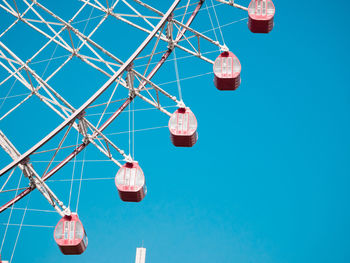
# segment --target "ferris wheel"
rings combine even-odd
[[[231,23],[248,20],[248,29],[253,33],[268,33],[273,29],[275,10],[272,0],[252,0],[247,7],[235,0],[181,0],[165,1],[117,0],[82,0],[74,2],[69,10],[44,0],[1,0],[0,13],[9,22],[0,28],[0,88],[4,94],[0,103],[0,145],[3,150],[0,156],[0,214],[7,212],[10,221],[14,204],[34,192],[39,192],[61,217],[54,230],[54,238],[63,255],[80,254],[86,250],[88,243],[86,231],[78,215],[79,196],[81,187],[81,179],[78,186],[76,207],[72,209],[71,196],[74,189],[71,183],[68,204],[62,194],[47,184],[54,175],[67,171],[66,166],[75,162],[78,155],[85,155],[85,150],[88,146],[118,168],[114,181],[121,200],[125,202],[141,202],[147,194],[145,174],[134,154],[135,100],[146,109],[155,109],[159,115],[167,118],[171,143],[176,147],[192,147],[197,143],[198,137],[196,116],[187,103],[197,98],[183,100],[179,75],[179,60],[188,57],[195,58],[211,71],[213,82],[207,84],[221,91],[236,90],[241,84],[241,64],[238,58],[225,42],[218,19],[220,15],[216,9],[218,5],[239,10],[245,17]],[[77,93],[72,89],[62,89],[72,80],[60,79],[60,75],[67,67],[73,82],[81,78],[88,79],[98,73],[98,77],[87,81],[95,89]],[[177,80],[171,84],[177,88],[166,89],[159,81],[171,70],[168,65],[172,65]],[[128,138],[115,139],[112,132],[118,120],[123,120],[126,126]],[[13,136],[14,129],[31,130],[35,127],[39,130],[32,133],[39,135],[21,139]],[[113,41],[118,42],[122,37],[126,41],[125,46],[133,50],[129,53],[113,47]],[[18,34],[16,30],[29,30],[25,42],[13,40],[12,35]],[[213,27],[209,32],[197,29],[204,20]],[[4,254],[3,248],[9,223],[7,224],[1,245],[0,253]],[[74,72],[78,60],[85,69]],[[111,28],[115,28],[114,32],[105,30],[106,23]],[[47,121],[42,111],[50,111]],[[119,31],[119,27],[127,26],[126,30]],[[113,36],[106,41],[105,34]],[[13,258],[14,252],[5,256]],[[76,76],[86,70],[83,76]],[[37,124],[22,125],[27,122]],[[85,172],[81,167],[81,176]],[[14,128],[13,123],[19,124]]]

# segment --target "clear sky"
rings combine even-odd
[[[143,245],[147,248],[146,263],[228,263],[345,263],[350,262],[350,212],[349,208],[350,164],[350,120],[349,59],[350,33],[347,20],[350,3],[343,1],[275,1],[276,11],[274,30],[268,35],[251,34],[245,20],[222,28],[226,45],[238,56],[242,65],[242,83],[238,90],[231,92],[220,92],[214,88],[212,74],[181,81],[183,99],[196,115],[198,122],[199,140],[192,149],[177,149],[171,145],[167,128],[137,132],[135,136],[135,156],[146,175],[148,194],[141,203],[133,204],[123,203],[119,198],[113,180],[83,181],[79,200],[79,214],[88,234],[90,245],[82,256],[62,256],[53,239],[53,228],[22,227],[12,263],[28,262],[32,263],[81,262],[121,263],[134,262],[136,247]],[[8,131],[20,150],[24,152],[59,123],[50,120],[49,110],[43,107],[44,111],[25,114],[0,122],[0,129]],[[50,82],[77,107],[108,79],[97,74],[95,83],[88,80],[91,69],[86,66],[79,66],[74,63]],[[146,34],[130,34],[127,28],[108,32],[103,26],[95,38],[126,60]],[[20,53],[28,49],[32,55],[37,48],[31,46],[31,32],[23,26],[4,36],[0,40]],[[167,125],[167,117],[156,111],[135,112],[135,128],[140,129]],[[83,178],[113,178],[118,168],[102,162],[85,162]],[[179,61],[179,76],[183,78],[210,72],[211,66],[197,59]],[[60,218],[57,214],[28,211],[22,224],[55,226]],[[216,10],[221,25],[247,17],[246,13],[221,4]],[[16,204],[17,208],[53,209],[36,193]],[[10,226],[2,251],[3,260],[11,257],[19,226]],[[50,184],[67,204],[70,188],[70,183],[58,182]],[[162,71],[155,80],[159,83],[176,80],[174,70]],[[208,17],[202,15],[193,25],[202,31],[211,28]],[[105,159],[90,145],[85,155],[87,159]],[[71,178],[73,163],[52,178]],[[10,223],[21,224],[23,211],[15,209]],[[164,11],[173,1],[147,1]],[[0,25],[9,23],[9,16],[0,11]],[[73,186],[72,209],[76,206],[76,194],[79,184]],[[176,83],[161,86],[177,94]],[[9,211],[0,215],[0,223],[7,223]],[[81,162],[76,163],[75,179],[80,177]],[[68,0],[63,2],[67,8],[60,14],[69,16]],[[6,225],[0,225],[0,237],[2,242]],[[33,115],[39,116],[34,123],[25,120]],[[0,97],[6,97],[6,91],[0,87]],[[119,141],[128,141],[128,135],[121,135]],[[24,109],[35,110],[30,102]],[[2,168],[7,162],[3,158],[0,162]],[[249,1],[241,0],[241,4],[247,6]],[[144,107],[136,100],[135,107]],[[218,53],[210,54],[213,60]]]

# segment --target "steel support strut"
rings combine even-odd
[[[218,2],[232,6],[243,10],[248,11],[248,8],[245,7],[238,4],[236,4],[234,0],[215,0]]]
[[[39,191],[47,200],[62,217],[66,215],[68,216],[72,215],[70,209],[63,204],[54,193],[47,185],[38,174],[33,167],[33,165],[29,161],[29,157],[22,162],[18,166],[22,171],[25,177],[27,177],[30,181],[30,188],[32,189],[37,188]],[[20,157],[20,153],[0,129],[0,145],[11,157],[14,160]]]

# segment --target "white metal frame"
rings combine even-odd
[[[195,3],[187,0],[184,6],[179,7],[181,0],[173,0],[167,12],[163,13],[156,8],[140,0],[116,0],[112,5],[108,0],[104,3],[100,0],[81,0],[82,4],[80,8],[70,20],[66,21],[43,5],[40,0],[21,0],[26,5],[26,9],[21,13],[16,5],[20,0],[13,0],[13,5],[7,0],[0,0],[0,9],[4,10],[14,17],[15,21],[0,34],[0,65],[8,74],[6,78],[0,81],[0,86],[13,79],[24,86],[29,91],[24,98],[0,117],[0,121],[8,117],[16,110],[33,97],[38,97],[45,105],[62,118],[63,122],[41,140],[24,153],[20,153],[0,129],[0,145],[9,155],[14,160],[0,170],[0,180],[6,178],[0,187],[0,193],[11,191],[21,191],[16,197],[4,204],[0,204],[0,214],[37,188],[40,192],[61,216],[71,214],[70,208],[64,204],[48,186],[45,182],[63,167],[71,161],[90,144],[94,145],[101,153],[118,166],[122,165],[116,156],[120,156],[126,161],[132,161],[133,157],[118,146],[104,133],[105,129],[138,97],[166,115],[172,115],[160,101],[162,96],[168,99],[177,105],[185,106],[179,91],[179,99],[151,80],[162,65],[176,49],[183,51],[210,64],[215,63],[202,51],[201,40],[211,44],[222,51],[228,50],[225,44],[213,39],[191,27],[192,22],[203,5],[205,1],[201,0]],[[48,82],[59,72],[75,57],[109,78],[80,108],[75,108]],[[114,54],[92,39],[94,35],[108,17],[121,21],[141,31],[146,32],[148,36],[127,61],[123,61]],[[17,23],[23,23],[46,38],[46,43],[42,46],[28,59],[24,61],[8,46],[1,40]],[[53,43],[68,53],[64,61],[45,78],[40,76],[36,73],[32,62]],[[97,25],[89,34],[79,31],[75,26],[75,22],[79,14],[88,6],[98,10],[102,15]],[[82,143],[73,146],[74,150],[62,161],[52,167],[59,152],[69,147],[62,147],[68,135],[72,130],[76,130],[83,138]],[[13,189],[4,189],[18,167],[29,181],[28,187]],[[51,158],[42,174],[36,171],[30,156],[48,152],[52,152]],[[101,114],[97,125],[93,125],[87,118],[86,111],[93,107],[104,105],[104,110]],[[174,10],[183,8],[186,13],[190,5],[195,5],[195,9],[188,20],[184,22],[185,14],[180,20],[173,16]],[[113,97],[119,85],[128,90],[128,97],[122,100],[114,101]],[[115,86],[107,102],[99,105],[94,105],[95,101],[107,91],[112,89],[112,83]],[[140,73],[134,65],[136,60],[148,58],[145,71]],[[106,121],[102,122],[108,107],[113,103],[120,103],[119,108],[113,112]],[[56,147],[51,150],[38,151],[54,138],[58,138],[59,142]],[[247,8],[237,4],[232,0],[216,0],[217,2],[247,11]],[[121,2],[130,8],[130,13],[119,13],[117,7]],[[155,43],[151,53],[143,57],[142,52],[153,40]],[[159,52],[157,48],[159,43],[164,43],[168,46],[166,50]],[[139,8],[146,8],[155,15],[143,15]],[[159,54],[163,55],[153,68],[152,59]],[[29,12],[35,13],[36,18],[29,18],[25,15]],[[74,37],[80,40],[79,46],[74,45]],[[83,48],[89,50],[92,55],[82,53]],[[63,32],[68,32],[69,38],[63,36]],[[45,20],[44,16],[49,16],[51,21]],[[138,17],[137,22],[131,21]],[[185,35],[188,31],[192,36]]]
[[[24,62],[8,47],[0,40],[0,64],[10,75],[0,82],[0,86],[13,77],[31,92],[23,100],[0,117],[0,121],[8,116],[34,95],[40,98],[47,106],[65,120],[44,138],[24,153],[20,154],[1,131],[0,144],[3,148],[10,149],[9,154],[13,158],[12,162],[0,170],[0,176],[10,173],[5,185],[16,167],[19,167],[30,180],[30,186],[12,200],[0,207],[0,213],[2,212],[36,188],[40,191],[60,214],[69,214],[70,210],[62,203],[44,182],[69,162],[90,143],[117,165],[122,166],[111,151],[115,151],[128,161],[132,160],[131,156],[127,154],[108,138],[103,132],[137,96],[170,117],[172,115],[160,104],[159,95],[162,94],[178,105],[184,105],[181,99],[169,93],[151,81],[151,79],[176,47],[211,64],[215,63],[201,53],[200,38],[216,46],[221,50],[228,50],[226,46],[191,28],[191,23],[203,4],[204,0],[199,1],[195,10],[186,23],[175,19],[173,13],[181,1],[175,0],[165,14],[140,0],[133,0],[133,2],[155,13],[155,16],[144,16],[137,9],[125,0],[117,0],[113,5],[109,5],[108,0],[104,6],[99,0],[82,0],[83,4],[76,14],[67,22],[36,0],[22,0],[28,6],[25,11],[20,13],[17,8],[16,0],[14,0],[15,9],[6,0],[2,0],[0,8],[17,18],[9,27],[0,34],[0,38],[19,22],[23,22],[49,40],[31,58]],[[75,56],[110,78],[99,90],[77,109],[70,105],[48,82]],[[125,63],[123,61],[91,39],[93,35],[109,16],[150,34]],[[100,125],[95,126],[85,118],[85,111],[114,83],[129,89],[129,96],[107,121]],[[30,63],[52,42],[70,53],[66,60],[44,80],[30,67]],[[63,129],[67,129],[43,175],[39,176],[30,162],[30,155],[38,153],[39,149],[54,137],[59,135]],[[91,6],[105,14],[93,31],[86,35],[73,26],[73,22],[86,6]],[[49,169],[55,157],[66,137],[72,127],[85,137],[83,143],[76,147],[72,153],[60,163],[50,170]],[[144,74],[137,71],[132,66],[146,46],[150,43],[152,39],[156,39],[156,43],[151,54]],[[159,41],[167,42],[168,48],[158,63],[147,76],[147,70],[154,55]],[[122,14],[115,12],[116,6],[120,1],[129,6],[134,14]],[[245,10],[246,8],[234,3],[234,1],[216,0],[221,3]],[[138,17],[146,23],[149,27],[129,21],[128,17]],[[91,57],[80,53],[81,47],[87,47],[96,57]],[[46,21],[40,13],[38,9],[49,15],[57,21]],[[38,19],[31,19],[24,17],[29,10],[35,13]],[[75,47],[72,39],[72,35],[79,38],[81,42],[80,46]],[[70,38],[67,42],[61,35],[67,29]],[[35,25],[40,24],[47,26],[48,33]],[[184,41],[189,44],[193,50],[191,50],[180,44]],[[150,88],[156,92],[156,99],[149,93]],[[197,48],[189,39],[197,38]],[[51,25],[63,26],[58,32]],[[191,32],[194,36],[186,37],[184,32]],[[104,64],[106,70],[96,64],[97,62]],[[134,86],[135,78],[140,83],[138,87]],[[114,91],[106,105],[107,109],[113,96]],[[159,21],[155,26],[150,19]],[[122,76],[127,71],[126,81]],[[184,8],[188,8],[190,0]],[[103,58],[102,55],[107,56],[108,60]],[[104,112],[100,118],[99,125],[103,116]],[[165,28],[167,33],[162,33]],[[4,189],[3,185],[0,192]]]

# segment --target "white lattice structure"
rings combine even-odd
[[[34,0],[17,0],[11,1],[1,0],[0,9],[10,22],[0,30],[0,64],[1,72],[0,87],[8,88],[9,95],[14,85],[20,85],[24,91],[15,103],[6,103],[7,109],[0,117],[0,123],[12,118],[20,108],[34,100],[38,101],[62,120],[59,124],[33,145],[26,145],[24,152],[17,149],[17,142],[2,128],[0,132],[0,145],[9,158],[1,162],[0,179],[0,194],[5,195],[6,201],[0,204],[0,214],[36,189],[41,193],[52,206],[62,217],[71,215],[70,205],[61,201],[60,193],[55,193],[45,182],[72,161],[90,144],[108,160],[120,167],[127,163],[134,162],[132,137],[134,129],[131,104],[136,99],[141,100],[161,113],[171,117],[173,113],[169,111],[169,107],[186,107],[181,92],[178,73],[176,51],[195,57],[212,67],[214,63],[210,50],[225,52],[229,50],[225,43],[209,36],[206,32],[200,32],[191,25],[201,10],[209,10],[208,2],[219,22],[214,6],[226,4],[228,8],[235,7],[247,13],[248,8],[229,0],[205,1],[179,0],[169,1],[168,9],[164,11],[146,1],[134,0],[81,0],[74,4],[77,8],[69,18],[61,10],[55,11],[55,5],[46,1]],[[91,70],[100,72],[106,81],[92,92],[84,94],[84,101],[76,106],[69,101],[75,100],[61,93],[61,88],[55,84],[55,79],[66,67],[78,60]],[[127,59],[123,58],[125,54],[110,50],[95,36],[101,33],[110,34],[102,29],[107,20],[125,24],[137,31],[142,32],[146,37]],[[125,149],[105,131],[125,111],[129,111],[129,149]],[[178,94],[163,88],[153,80],[168,59],[172,54],[177,78]],[[27,39],[29,47],[32,40],[36,46],[30,55],[23,55],[24,51],[15,51],[10,42],[6,44],[6,39],[17,27],[21,30],[31,30],[31,38]],[[28,187],[20,187],[21,181],[17,184],[16,173],[22,173],[28,182]],[[90,9],[98,13],[91,28],[87,30],[87,23],[92,19]],[[66,145],[77,132],[82,142],[77,141],[72,145]],[[215,30],[212,17],[208,11],[213,31],[218,31],[222,34],[220,26]],[[15,197],[7,199],[7,194],[16,192]],[[43,165],[35,163],[46,159],[50,160]],[[42,69],[42,63],[46,63],[43,74],[38,73]],[[8,185],[18,185],[9,189]]]

